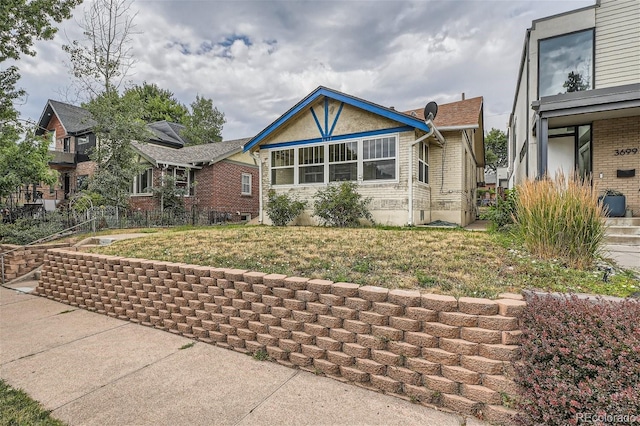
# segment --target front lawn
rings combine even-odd
[[[502,235],[456,229],[402,228],[387,229],[375,228],[344,229],[313,227],[230,226],[191,230],[160,232],[146,237],[116,242],[109,246],[93,248],[92,252],[130,257],[178,262],[208,266],[245,269],[255,271],[380,286],[391,288],[416,288],[431,292],[463,296],[487,297],[494,298],[501,292],[517,292],[524,288],[534,288],[556,291],[568,291],[625,296],[640,291],[640,282],[629,273],[617,273],[603,282],[604,272],[597,269],[582,271],[566,268],[557,262],[536,260],[515,249],[512,241]]]
[[[51,417],[48,411],[42,408],[40,404],[30,398],[27,394],[20,390],[13,388],[0,379],[0,426],[27,425],[58,426],[64,426],[64,423]]]

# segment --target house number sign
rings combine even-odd
[[[639,150],[637,147],[635,148],[618,149],[614,150],[614,156],[615,156],[629,155],[638,154]]]

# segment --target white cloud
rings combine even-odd
[[[222,135],[228,139],[255,135],[318,86],[323,85],[378,103],[400,109],[417,108],[431,99],[441,103],[459,100],[462,92],[468,97],[485,96],[485,127],[505,128],[513,97],[524,33],[533,19],[593,4],[593,0],[555,1],[374,1],[176,1],[136,1],[133,6],[140,11],[135,19],[137,33],[132,45],[137,63],[130,78],[131,83],[151,82],[172,91],[181,102],[189,105],[197,94],[213,99],[216,106],[225,113],[227,121]],[[70,85],[69,74],[63,64],[67,58],[60,48],[66,41],[61,32],[53,41],[37,42],[37,57],[23,59],[19,64],[23,77],[20,83],[30,94],[28,102],[20,107],[24,117],[38,118],[48,98],[62,99],[60,94]],[[70,40],[80,36],[77,20],[69,20],[62,26]],[[79,20],[82,15],[80,7],[75,15]]]

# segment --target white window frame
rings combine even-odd
[[[241,178],[241,195],[248,196],[252,195],[252,175],[248,173],[242,173]]]
[[[330,173],[331,166],[339,165],[352,164],[356,165],[356,177],[355,181],[358,181],[359,172],[358,174],[359,167],[358,164],[359,155],[358,157],[358,141],[354,140],[348,141],[341,141],[327,144],[328,158],[328,175],[327,182],[341,182],[341,180],[331,180],[331,171]],[[335,146],[344,145],[345,151],[345,159],[348,155],[347,146],[355,143],[355,159],[331,161],[330,154],[330,147]]]
[[[357,168],[356,179],[352,181],[362,185],[397,183],[399,178],[399,147],[400,141],[399,134],[395,133],[389,134],[383,134],[370,137],[347,139],[336,141],[328,141],[298,146],[292,146],[269,149],[268,154],[270,170],[269,171],[269,182],[271,186],[283,187],[302,186],[322,186],[331,183],[329,169],[332,164],[340,164],[357,163]],[[324,150],[324,162],[313,165],[324,165],[324,178],[323,182],[310,183],[299,183],[299,177],[301,169],[312,164],[304,165],[299,164],[299,149],[322,146]],[[394,160],[394,178],[386,179],[372,179],[364,180],[364,164],[368,162],[383,161],[386,160]],[[365,160],[363,157],[363,147],[364,141],[374,141],[379,139],[393,139],[394,147],[394,155],[388,155],[377,158],[373,158]],[[329,146],[332,145],[355,143],[356,143],[357,151],[356,160],[331,162],[329,158]],[[273,170],[280,169],[293,169],[293,183],[277,184],[273,182]],[[284,166],[273,166],[274,153],[280,151],[291,151],[293,156],[293,164]]]
[[[131,195],[138,196],[152,196],[153,180],[153,168],[150,167],[135,176],[132,185],[131,191]],[[145,192],[145,188],[139,188],[140,182],[140,178],[143,174],[147,174],[147,178],[149,185]]]
[[[380,135],[377,137],[363,139],[361,143],[362,151],[362,155],[359,155],[359,165],[362,164],[360,175],[363,182],[369,183],[374,182],[384,182],[397,181],[398,177],[398,142],[399,138],[395,135]],[[388,161],[393,159],[394,163],[394,177],[389,179],[364,179],[364,163],[373,163],[383,161]],[[377,156],[364,159],[364,142],[376,142],[381,140],[382,148],[382,153],[380,157]],[[393,155],[385,155],[384,143],[386,139],[393,139],[394,147],[394,151]],[[374,155],[378,155],[376,151]],[[377,152],[377,148],[373,148],[375,149]]]
[[[429,153],[430,148],[428,142],[423,142],[419,145],[418,166],[418,181],[429,185]]]

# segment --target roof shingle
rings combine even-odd
[[[434,120],[434,124],[438,127],[469,126],[479,125],[480,115],[483,102],[483,97],[477,97],[468,99],[445,104],[438,105],[438,112]],[[424,112],[422,108],[411,110],[404,112],[414,117],[413,113],[415,113],[415,117],[424,120]]]

